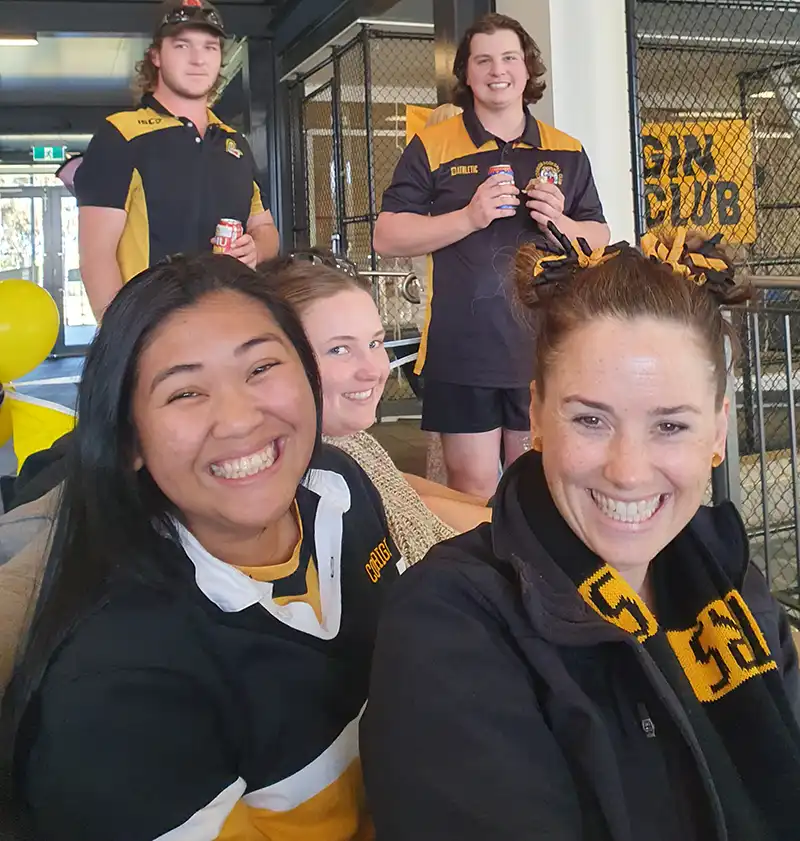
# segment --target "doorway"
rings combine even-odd
[[[0,191],[0,279],[20,278],[34,282],[46,289],[56,302],[60,320],[58,337],[52,352],[53,356],[72,356],[84,354],[97,328],[79,272],[78,231],[78,210],[76,201],[63,186],[1,186]]]

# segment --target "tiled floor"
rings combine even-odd
[[[395,463],[402,472],[410,473],[422,476],[426,476],[426,439],[424,434],[420,429],[418,420],[403,420],[393,422],[385,421],[374,426],[370,431],[375,436],[390,455]]]

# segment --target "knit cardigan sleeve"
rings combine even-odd
[[[429,510],[393,462],[390,456],[375,438],[364,431],[354,435],[341,438],[325,438],[326,442],[344,451],[359,464],[377,489],[383,503],[391,535],[409,566],[421,560],[433,545],[456,535],[455,531]]]

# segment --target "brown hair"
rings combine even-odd
[[[158,35],[153,40],[140,61],[135,64],[134,75],[131,87],[137,104],[144,95],[153,93],[157,86],[159,78],[159,70],[153,61],[152,52],[160,50],[164,36]],[[208,95],[209,102],[215,101],[223,78],[221,73]],[[224,39],[220,36],[220,47],[224,48]]]
[[[356,273],[350,274],[338,268],[318,262],[314,263],[302,258],[282,257],[262,263],[256,269],[271,288],[294,308],[301,317],[310,305],[318,301],[331,298],[340,293],[357,290],[371,294],[371,285]],[[315,248],[308,253],[318,254]]]
[[[536,357],[536,384],[543,395],[547,372],[572,333],[588,323],[604,318],[631,320],[644,317],[681,324],[692,330],[704,348],[714,369],[717,405],[721,406],[726,390],[728,370],[726,363],[725,338],[730,339],[734,359],[738,356],[739,344],[734,330],[721,313],[720,307],[744,302],[753,298],[753,288],[747,281],[728,285],[707,283],[701,286],[693,279],[677,272],[668,263],[655,261],[630,246],[623,245],[615,256],[603,264],[576,269],[564,279],[541,283],[542,275],[534,280],[534,270],[542,254],[535,246],[525,245],[516,253],[515,280],[519,302],[535,314],[537,338]],[[704,234],[692,231],[687,237],[686,251],[696,252],[708,240]],[[723,260],[732,276],[732,265],[725,251],[715,247],[705,250],[706,255]],[[660,241],[671,248],[672,234],[659,234]]]
[[[159,71],[153,62],[151,52],[160,49],[162,38],[155,38],[153,42],[147,49],[143,57],[135,66],[135,73],[132,86],[135,97],[139,100],[143,96],[154,91],[158,83]]]
[[[453,66],[453,73],[457,79],[452,97],[453,103],[464,108],[471,106],[473,102],[473,94],[467,83],[467,67],[471,49],[471,41],[476,34],[492,34],[499,30],[507,30],[515,32],[519,38],[529,76],[523,95],[523,101],[526,106],[537,103],[542,97],[546,88],[546,83],[543,78],[546,71],[539,48],[533,39],[518,21],[502,14],[490,13],[478,19],[465,33],[457,49]]]

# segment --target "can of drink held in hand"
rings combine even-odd
[[[229,253],[234,242],[242,236],[244,231],[242,223],[235,219],[222,218],[217,225],[215,235],[213,242],[213,252],[219,254],[225,254]]]
[[[512,167],[507,164],[497,164],[489,167],[488,172],[490,177],[501,174],[504,174],[508,176],[507,180],[500,183],[505,183],[514,184],[514,172]],[[501,205],[499,209],[516,209],[516,205]]]

